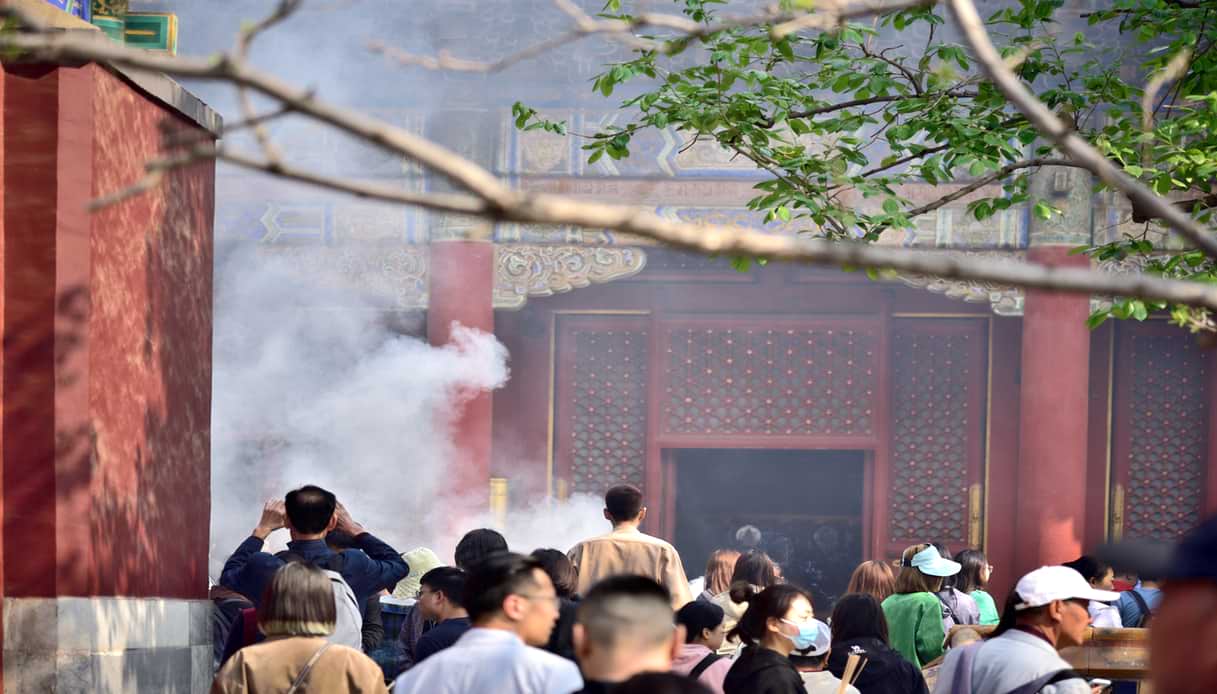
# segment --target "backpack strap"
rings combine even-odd
[[[693,669],[689,672],[688,677],[695,680],[699,678],[706,670],[716,662],[725,656],[712,652],[696,664]]]
[[[295,694],[306,681],[314,666],[321,656],[332,644],[326,642],[312,655],[291,685],[286,694]]]
[[[1134,589],[1127,592],[1137,604],[1141,614],[1136,627],[1142,627],[1146,622],[1148,618],[1152,615],[1152,611],[1146,600]]]
[[[1082,679],[1081,675],[1072,669],[1067,668],[1046,674],[1034,680],[1009,691],[1005,694],[1035,694],[1041,691],[1045,687],[1051,684],[1071,679]]]

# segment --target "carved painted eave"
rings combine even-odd
[[[897,278],[908,286],[942,294],[954,299],[976,303],[988,302],[992,311],[997,315],[1018,317],[1023,315],[1024,293],[1022,289],[994,283],[965,280],[946,279],[934,276],[900,273]],[[1148,259],[1143,257],[1130,257],[1120,261],[1106,261],[1096,264],[1094,269],[1117,274],[1141,273]],[[1021,251],[959,251],[953,255],[971,259],[994,259],[1025,262],[1025,253]],[[1092,311],[1112,306],[1111,296],[1092,296],[1090,302]]]
[[[425,245],[383,246],[376,245],[326,246],[292,246],[267,244],[259,247],[260,254],[288,262],[312,280],[318,288],[358,294],[390,310],[424,310],[429,304],[429,248]],[[493,306],[497,309],[521,309],[530,297],[548,296],[636,275],[646,266],[646,254],[641,248],[620,246],[608,247],[573,245],[495,244]]]
[[[495,309],[518,309],[524,306],[529,297],[548,296],[636,275],[645,267],[646,255],[642,249],[634,247],[600,247],[578,246],[514,245],[495,246],[495,279],[493,295]]]

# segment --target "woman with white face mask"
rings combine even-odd
[[[777,584],[755,594],[749,587],[747,595],[741,595],[748,603],[748,608],[729,635],[739,639],[745,647],[724,680],[724,694],[807,694],[802,678],[788,657],[793,650],[811,648],[819,634],[820,624],[813,619],[814,613],[811,596],[804,590],[788,584]]]

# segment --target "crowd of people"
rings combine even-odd
[[[313,485],[266,504],[254,530],[229,558],[213,591],[217,674],[211,692],[455,694],[689,693],[738,694],[929,694],[932,679],[935,694],[1087,694],[1104,690],[1111,683],[1089,680],[1071,668],[1059,651],[1083,643],[1087,627],[1148,627],[1156,691],[1184,694],[1217,691],[1217,628],[1207,614],[1217,606],[1217,518],[1201,526],[1179,544],[1168,566],[1117,577],[1114,567],[1093,556],[1032,571],[1019,579],[999,610],[988,588],[993,569],[982,552],[969,548],[952,555],[944,545],[929,542],[907,547],[896,564],[878,560],[860,563],[827,619],[818,618],[811,593],[782,579],[781,568],[757,547],[713,551],[702,576],[691,583],[673,545],[639,530],[647,512],[639,489],[624,484],[606,492],[604,514],[612,530],[565,551],[546,547],[519,554],[494,529],[474,529],[459,541],[450,566],[424,547],[402,554],[361,527],[331,493]],[[292,535],[286,552],[263,552],[266,536],[281,527]]]

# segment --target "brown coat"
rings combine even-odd
[[[318,637],[286,637],[272,639],[243,648],[233,655],[216,676],[210,694],[282,694],[286,692],[312,656],[327,641]],[[383,673],[376,663],[359,651],[340,645],[331,645],[315,663],[305,683],[298,691],[302,694],[388,694]]]
[[[691,600],[688,581],[680,557],[674,547],[665,541],[642,533],[636,529],[622,528],[602,536],[583,541],[570,550],[568,555],[579,571],[578,592],[583,595],[598,581],[609,576],[625,574],[642,575],[653,579],[666,587],[672,595],[673,608],[678,609]]]

